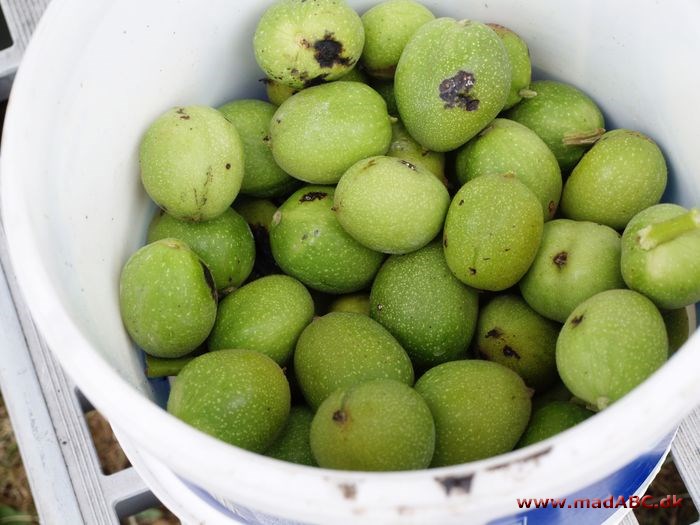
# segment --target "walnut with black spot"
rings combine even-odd
[[[610,227],[590,222],[559,219],[545,223],[541,246],[532,265],[519,284],[523,297],[531,307],[541,315],[561,323],[582,302],[597,293],[605,290],[625,287],[621,272],[621,236]]]
[[[263,14],[256,29],[253,43],[256,60],[268,77],[290,87],[299,89],[338,79],[346,74],[357,64],[363,49],[365,39],[363,26],[359,16],[344,0],[317,0],[310,2],[299,0],[279,0]]]
[[[530,308],[521,297],[514,295],[498,295],[482,308],[478,321],[474,344],[482,358],[496,362],[510,368],[520,375],[528,386],[538,392],[545,390],[553,384],[558,378],[555,359],[556,342],[560,325],[543,317]]]
[[[556,355],[557,369],[562,381],[572,394],[595,409],[602,410],[630,392],[665,363],[668,357],[668,339],[662,315],[651,300],[635,291],[623,289],[601,291],[576,307],[564,324],[557,341]]]
[[[396,68],[394,90],[399,112],[410,135],[424,147],[433,151],[444,152],[456,149],[472,138],[494,119],[504,107],[510,89],[511,75],[511,65],[505,47],[494,31],[485,25],[475,21],[439,18],[421,26],[407,43]]]
[[[285,273],[298,279],[308,287],[326,293],[339,294],[357,292],[369,286],[382,263],[383,255],[362,245],[344,231],[332,209],[335,189],[331,186],[305,186],[294,193],[279,207],[270,229],[270,245],[275,261]]]
[[[312,422],[310,434],[311,448],[320,467],[345,470],[380,471],[393,471],[423,469],[428,467],[433,456],[435,445],[435,427],[429,407],[419,394],[408,385],[392,379],[377,379],[350,385],[331,394],[320,406]],[[353,498],[356,493],[349,491]]]

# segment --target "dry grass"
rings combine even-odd
[[[649,503],[657,503],[667,495],[675,495],[683,499],[681,507],[673,509],[635,509],[635,515],[641,525],[688,525],[696,523],[698,519],[698,512],[672,460],[670,454],[647,492],[654,499]]]
[[[130,463],[120,446],[113,433],[109,424],[105,418],[95,410],[86,413],[86,418],[90,432],[92,436],[103,473],[107,475],[113,474],[129,467]]]
[[[15,522],[38,523],[36,512],[29,487],[27,477],[22,465],[19,451],[5,406],[0,396],[0,510],[4,507],[9,507],[21,513],[13,518]],[[0,523],[9,522],[4,517],[0,517]]]

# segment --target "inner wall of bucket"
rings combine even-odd
[[[85,44],[75,58],[71,79],[57,89],[56,118],[57,135],[46,154],[51,168],[41,180],[37,180],[35,230],[43,250],[43,256],[64,308],[97,350],[123,376],[149,396],[154,395],[144,381],[142,357],[124,331],[119,314],[118,287],[120,269],[132,253],[144,244],[146,230],[154,210],[140,183],[138,173],[138,146],[144,130],[160,113],[175,105],[205,104],[216,106],[235,98],[262,96],[261,73],[253,58],[252,37],[257,20],[270,2],[208,0],[206,10],[197,2],[152,1],[138,5],[115,2],[101,9],[101,22],[85,33]],[[660,144],[670,165],[671,181],[665,198],[689,206],[700,202],[700,160],[696,151],[694,120],[687,117],[686,101],[693,100],[699,73],[686,67],[687,82],[678,82],[676,65],[695,63],[694,45],[683,41],[694,37],[676,32],[673,19],[658,6],[646,8],[646,16],[654,18],[655,34],[673,34],[675,39],[647,46],[648,32],[625,20],[636,4],[629,0],[607,4],[603,13],[584,0],[567,3],[566,9],[547,1],[523,3],[503,0],[475,3],[423,2],[438,15],[505,24],[521,34],[530,45],[536,76],[568,81],[587,92],[601,106],[610,127],[628,127],[648,134]],[[360,13],[376,2],[350,1]]]

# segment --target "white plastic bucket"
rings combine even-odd
[[[633,494],[646,480],[665,451],[676,423],[700,401],[700,339],[697,334],[658,372],[628,396],[576,428],[547,441],[499,457],[460,466],[414,472],[374,474],[338,472],[286,464],[232,447],[198,432],[167,414],[155,401],[160,395],[144,378],[141,360],[123,329],[118,312],[117,286],[120,269],[130,254],[141,245],[153,209],[139,183],[136,152],[145,127],[166,108],[180,104],[219,104],[233,98],[260,95],[259,72],[250,47],[255,23],[270,1],[175,0],[54,0],[41,23],[19,71],[6,118],[2,150],[2,210],[13,266],[36,322],[59,360],[83,391],[137,449],[178,476],[226,501],[241,514],[264,522],[347,523],[517,523],[524,518],[515,498],[602,497]],[[649,134],[663,146],[673,177],[666,197],[689,207],[700,202],[700,155],[697,148],[700,107],[695,102],[700,70],[695,66],[700,50],[696,30],[700,17],[700,4],[693,0],[670,2],[619,0],[615,2],[491,0],[461,3],[424,1],[438,15],[498,22],[514,29],[528,40],[537,72],[578,85],[602,106],[610,127],[629,127]],[[533,522],[601,523],[615,510],[545,510],[527,517]],[[373,4],[373,0],[350,1],[360,12]]]

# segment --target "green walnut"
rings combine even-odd
[[[306,89],[290,98],[279,107],[272,120],[270,130],[273,157],[281,168],[294,177],[313,184],[336,184],[347,169],[360,160],[375,155],[382,155],[387,151],[391,141],[391,123],[384,100],[377,92],[364,83],[339,81]]]
[[[427,371],[416,383],[415,389],[426,401],[434,418],[436,430],[436,446],[431,466],[436,467],[452,465],[490,457],[512,450],[527,426],[531,410],[530,392],[521,378],[510,369],[492,362],[479,360],[462,360],[441,364]]]
[[[372,76],[389,79],[393,78],[397,64],[406,45],[418,28],[435,18],[428,8],[413,0],[388,0],[376,5],[363,14],[361,18],[365,32],[365,44],[361,58],[361,62],[368,73]]]
[[[480,356],[508,367],[520,375],[528,386],[537,392],[545,390],[558,380],[555,357],[556,343],[559,332],[559,325],[541,316],[531,309],[522,298],[512,295],[501,295],[493,298],[480,312],[475,339],[475,343]]]
[[[362,70],[358,68],[352,69],[340,78],[339,81],[356,82],[364,83],[365,84],[369,84],[369,78]]]
[[[521,448],[542,441],[560,433],[578,424],[592,416],[592,412],[581,406],[569,402],[559,401],[552,401],[534,410],[529,424],[525,432],[516,447]]]
[[[563,189],[561,205],[562,212],[567,218],[596,222],[621,231],[633,216],[652,205],[658,203],[666,187],[667,177],[667,168],[663,155],[657,145],[648,137],[638,132],[620,129],[605,133],[600,139],[583,157],[572,172]]]
[[[641,294],[631,290],[607,290],[591,297],[576,308],[567,319],[557,341],[556,358],[559,375],[569,390],[577,397],[600,410],[619,399],[641,383],[665,363],[668,356],[668,341],[663,318],[652,302]]]
[[[336,80],[345,75],[359,60],[364,44],[364,29],[359,16],[344,0],[277,0],[260,18],[253,39],[253,46],[256,60],[268,77],[294,88],[308,87],[326,81]]]
[[[169,412],[190,425],[227,443],[255,452],[263,452],[275,439],[286,423],[290,410],[290,393],[289,386],[282,370],[272,359],[260,353],[248,350],[229,349],[205,354],[196,358],[184,367],[173,383],[167,406]]]
[[[370,307],[370,296],[366,293],[358,293],[354,294],[342,295],[333,300],[329,307],[329,312],[348,312],[369,315]]]
[[[508,97],[511,83],[511,66],[507,51],[502,41],[492,29],[481,23],[469,20],[458,21],[450,18],[440,18],[425,24],[418,29],[406,46],[397,66],[395,75],[394,90],[400,116],[410,135],[427,149],[442,152],[455,149],[465,143],[485,127],[503,108]]]
[[[411,252],[425,246],[440,232],[449,203],[449,194],[444,185],[430,172],[424,168],[401,159],[390,157],[377,156],[365,159],[352,166],[342,177],[335,192],[334,207],[339,223],[355,240],[375,251],[394,254]]]
[[[370,316],[384,326],[401,344],[417,367],[424,368],[462,357],[466,352],[476,326],[478,300],[476,292],[463,284],[452,274],[446,263],[441,244],[439,240],[411,254],[391,256],[384,264],[377,275],[372,286],[370,298]]]
[[[335,190],[333,186],[306,186],[291,195],[275,214],[270,231],[270,242],[273,255],[278,264],[286,274],[293,276],[311,288],[324,292],[337,294],[354,292],[366,288],[372,281],[384,258],[383,254],[372,250],[359,243],[343,230],[332,209]]]
[[[495,31],[497,35],[501,38],[506,48],[510,61],[512,70],[512,74],[510,90],[504,109],[509,109],[518,103],[523,98],[531,97],[533,93],[528,89],[531,81],[531,63],[529,50],[527,45],[519,35],[510,29],[498,24],[489,23],[488,26]]]
[[[294,88],[273,79],[266,78],[261,81],[265,83],[266,90],[266,94],[270,103],[276,106],[280,106],[283,102],[300,91],[301,89]]]
[[[669,347],[669,355],[671,355],[681,348],[688,339],[690,335],[690,320],[687,307],[671,310],[660,310],[665,323],[668,337]]]
[[[429,151],[423,147],[409,135],[404,126],[398,120],[392,124],[392,140],[386,156],[395,157],[404,160],[414,165],[423,167],[435,175],[443,184],[447,185],[447,180],[445,174],[445,154],[436,152]]]
[[[237,199],[233,205],[234,210],[245,219],[254,235],[256,230],[261,228],[267,231],[270,229],[274,215],[277,210],[277,206],[270,200],[266,199],[259,199],[242,196]]]
[[[652,300],[659,308],[670,309],[678,309],[700,301],[700,211],[696,208],[689,211],[680,206],[672,204],[660,204],[651,207],[634,216],[625,230],[622,239],[622,256],[621,261],[622,275],[628,287],[643,294]]]
[[[458,151],[456,159],[456,175],[461,185],[481,175],[511,173],[528,187],[541,202],[545,222],[553,217],[557,209],[562,189],[562,178],[558,163],[552,152],[536,133],[521,124],[507,119],[496,118],[487,127]]]
[[[219,108],[226,118],[235,125],[243,142],[244,154],[244,173],[240,193],[261,198],[266,198],[284,195],[298,185],[298,181],[285,173],[274,160],[270,144],[270,122],[277,109],[274,105],[263,101],[250,99],[243,99],[230,102]]]
[[[588,148],[598,140],[605,133],[603,115],[594,101],[580,90],[568,84],[547,80],[531,82],[528,97],[507,112],[505,116],[522,124],[533,130],[550,148],[559,162],[562,172],[567,173],[576,165]]]
[[[251,273],[255,258],[255,245],[252,233],[245,220],[232,209],[228,209],[220,216],[212,220],[196,223],[178,220],[162,211],[157,212],[150,224],[148,234],[148,243],[167,238],[176,238],[183,241],[206,263],[212,274],[217,290],[223,292],[239,287]]]
[[[542,392],[534,392],[532,400],[532,406],[533,412],[541,407],[554,401],[572,402],[575,400],[575,396],[568,390],[559,377],[554,385]]]
[[[539,248],[543,229],[543,216],[541,204],[533,193],[513,175],[485,175],[472,180],[463,186],[454,197],[446,217],[443,236],[444,250],[448,266],[461,282],[478,289],[496,291],[504,290],[516,284],[529,268]]]
[[[624,287],[620,267],[620,256],[621,252],[620,235],[612,229],[603,225],[585,221],[574,221],[566,219],[558,219],[545,224],[542,242],[532,265],[520,282],[520,290],[527,303],[537,312],[545,317],[563,323],[576,306],[595,294],[606,290]]]
[[[233,206],[234,210],[242,216],[248,224],[255,240],[255,249],[256,255],[252,272],[249,280],[254,280],[260,277],[278,273],[282,273],[278,267],[272,255],[269,239],[269,233],[274,215],[278,207],[269,200],[248,198],[242,196],[235,201]]]
[[[394,85],[393,81],[388,80],[374,79],[371,84],[371,86],[385,101],[389,115],[397,118],[399,115],[394,92]]]
[[[197,221],[210,220],[222,214],[231,204],[239,191],[243,177],[244,165],[244,155],[243,144],[235,127],[217,110],[204,106],[175,107],[162,115],[148,128],[141,142],[139,158],[142,182],[149,196],[164,210],[174,217],[182,220]]]
[[[208,342],[211,351],[229,348],[242,348],[259,351],[269,356],[280,364],[284,364],[291,356],[298,337],[314,316],[314,306],[312,298],[306,288],[297,280],[285,275],[270,275],[249,283],[230,294],[221,301],[215,324]]]
[[[292,406],[289,415],[288,420],[276,439],[272,444],[265,452],[266,456],[293,463],[311,466],[318,466],[313,456],[310,443],[310,433],[311,425],[314,415],[312,411],[306,406]]]
[[[266,78],[262,80],[266,87],[266,92],[269,102],[276,106],[280,106],[283,102],[303,89],[301,88],[294,88],[269,78]],[[359,68],[354,68],[337,80],[342,81],[348,81],[359,82],[369,84],[369,78]]]
[[[339,312],[332,312],[313,321],[303,332],[299,338],[294,355],[294,371],[305,398],[311,407],[315,409],[332,393],[340,388],[351,386],[373,379],[394,379],[409,385],[413,384],[414,374],[411,362],[405,351],[392,335],[377,322],[362,314]]]
[[[332,469],[370,471],[395,471],[424,469],[430,465],[435,446],[435,427],[431,413],[426,403],[416,391],[402,382],[389,379],[379,379],[337,390],[322,403],[314,417],[311,428],[311,447],[319,466]]]
[[[127,331],[136,344],[149,354],[157,357],[174,358],[186,355],[204,342],[213,327],[217,309],[217,296],[213,278],[206,264],[183,242],[176,239],[166,238],[143,247],[133,254],[122,269],[119,287],[119,295],[121,316]]]

